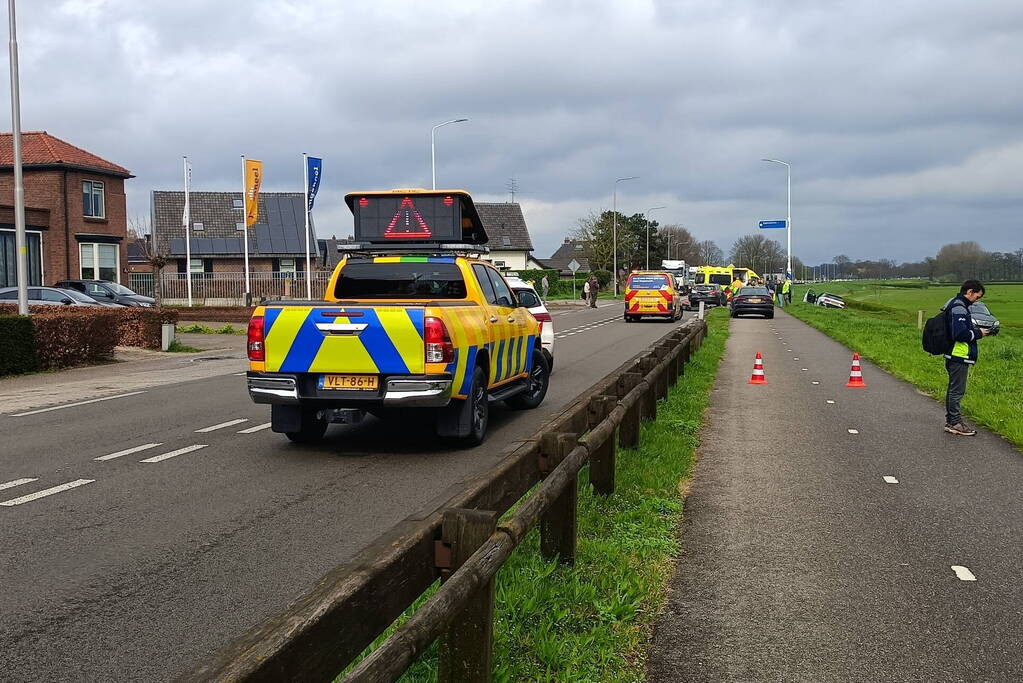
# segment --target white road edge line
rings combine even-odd
[[[835,401],[833,400],[826,400],[826,403],[829,404],[835,404]]]
[[[888,475],[883,475],[883,481],[888,484],[898,484],[899,480],[896,477]]]
[[[238,431],[237,433],[242,434],[249,434],[253,433],[269,428],[272,424],[268,422],[268,423],[261,424]]]
[[[110,400],[138,395],[147,392],[143,391],[133,392],[83,401],[44,408],[21,413],[13,414],[12,417],[18,417],[29,416],[61,409],[68,408]]]
[[[14,480],[8,482],[0,483],[0,490],[2,490],[29,483],[39,480],[36,478],[22,478]]]
[[[241,418],[195,430],[195,433],[206,433],[229,427],[249,421],[248,418]]]
[[[155,463],[204,448],[208,446],[208,444],[197,444],[149,458],[141,460],[142,463]]]
[[[858,430],[856,429],[851,428],[847,429],[848,433],[852,435],[856,435],[859,434]]]
[[[13,506],[18,505],[78,487],[96,481],[88,479],[81,479],[70,482],[10,500],[0,502],[0,506]]]
[[[818,385],[821,383],[818,381],[812,381],[812,384],[814,385]]]
[[[157,447],[163,445],[162,443],[149,443],[120,451],[92,459],[95,461],[105,461],[110,460],[142,451]]]
[[[954,571],[957,577],[962,581],[976,581],[977,579],[970,569],[964,566],[956,565],[952,565],[950,568]]]

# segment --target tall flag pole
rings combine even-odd
[[[247,186],[246,161],[245,156],[241,154],[242,182],[242,206],[245,228],[243,232],[244,268],[244,279],[245,283],[244,296],[244,301],[245,305],[250,305],[250,289],[249,266],[248,239]]]
[[[187,301],[189,307],[193,307],[192,288],[191,257],[190,240],[190,187],[191,167],[187,156],[183,156],[183,163],[184,185],[184,206],[182,219],[185,236],[186,252]]]
[[[310,215],[320,184],[322,165],[322,158],[310,157],[303,152],[305,203],[305,240],[306,262],[305,270],[306,276],[307,299],[311,300],[311,275],[310,226]]]
[[[262,161],[248,160],[242,154],[243,186],[243,205],[245,213],[244,265],[245,271],[245,293],[246,305],[251,305],[251,295],[249,265],[248,236],[248,229],[255,225],[258,220],[258,202],[263,170]]]

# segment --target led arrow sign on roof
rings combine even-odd
[[[385,239],[428,239],[432,237],[432,232],[413,202],[411,198],[406,196],[402,199],[398,209],[385,229]]]

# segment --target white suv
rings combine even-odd
[[[542,347],[552,370],[554,365],[554,339],[555,335],[552,317],[538,293],[534,287],[517,276],[506,276],[505,279],[518,298],[522,306],[527,308],[540,325]]]

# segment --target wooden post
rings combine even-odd
[[[558,558],[561,563],[574,566],[576,542],[577,478],[552,503],[541,519],[540,532],[541,554],[546,559]],[[541,442],[541,450],[547,457],[548,466],[552,472],[577,445],[576,435],[561,433],[549,433],[543,435]]]
[[[918,310],[918,314],[917,325],[918,329],[922,329],[923,327],[923,310]]]
[[[671,349],[668,354],[672,354],[670,362],[668,363],[667,372],[668,386],[675,386],[678,378],[678,359],[682,349]]]
[[[600,445],[590,456],[589,479],[595,493],[606,496],[612,494],[615,489],[615,479],[616,432],[612,432],[606,441]],[[591,402],[592,414],[596,413],[602,415],[601,420],[609,414],[615,407],[617,400],[610,397],[596,397]],[[592,428],[597,423],[591,423]]]
[[[640,427],[641,407],[642,399],[634,403],[627,411],[619,429],[619,445],[624,448],[635,448],[639,446],[640,440]],[[627,373],[623,376],[626,378],[626,384],[629,392],[638,384],[642,376],[638,373]]]
[[[656,358],[648,356],[643,359],[642,367],[644,376],[650,384],[648,391],[644,393],[640,400],[641,408],[641,419],[651,421],[656,419],[657,413],[656,400],[657,402],[656,377],[652,382],[648,376],[656,362]]]
[[[438,658],[438,682],[443,683],[483,683],[491,680],[492,672],[494,590],[494,582],[490,581],[480,589],[454,618],[450,626],[440,638]],[[445,581],[456,570],[494,533],[498,516],[496,512],[467,509],[448,509],[443,512],[442,529],[442,543],[450,549],[450,568],[442,570],[441,581]]]

